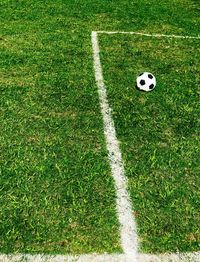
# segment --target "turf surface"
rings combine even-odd
[[[115,193],[106,154],[102,120],[99,109],[97,90],[94,80],[90,34],[92,30],[111,30],[138,31],[171,34],[197,35],[199,31],[199,7],[197,1],[185,0],[165,0],[158,4],[156,0],[128,1],[89,1],[65,0],[51,1],[1,0],[0,5],[0,88],[1,92],[0,103],[0,144],[1,148],[0,167],[0,253],[24,252],[65,253],[120,252],[118,225],[115,209]],[[122,148],[128,176],[131,195],[136,209],[144,202],[142,197],[134,200],[134,195],[144,186],[143,181],[148,177],[154,183],[156,174],[160,178],[160,173],[153,172],[151,165],[157,170],[159,146],[154,145],[156,140],[162,139],[161,134],[157,137],[158,131],[153,135],[151,114],[155,115],[155,123],[160,126],[160,118],[166,117],[167,134],[169,142],[163,141],[163,155],[159,159],[165,168],[165,162],[177,166],[174,172],[176,176],[170,173],[170,180],[175,179],[176,183],[186,183],[191,196],[183,195],[182,203],[190,201],[197,202],[196,193],[196,184],[189,184],[195,177],[196,154],[193,159],[194,146],[198,146],[196,121],[197,117],[197,94],[191,88],[182,93],[177,88],[177,83],[194,84],[193,75],[198,76],[198,68],[192,67],[190,76],[184,73],[185,81],[161,59],[161,55],[166,51],[163,57],[171,53],[159,46],[160,53],[157,59],[151,53],[140,54],[146,47],[134,42],[138,49],[138,54],[131,45],[132,39],[128,39],[124,46],[118,47],[126,38],[116,38],[116,52],[122,59],[117,62],[114,57],[104,65],[110,91],[117,84],[113,80],[113,73],[123,81],[119,94],[114,94],[117,101],[111,100],[120,140],[126,124],[127,134],[124,141],[131,139],[130,125],[132,113],[132,104],[141,100],[136,106],[141,115],[146,126],[141,137],[156,137],[154,143],[146,151],[147,157],[152,154],[152,160],[137,163],[145,172],[136,172],[138,187],[131,169],[136,167],[135,162],[132,167],[132,150],[141,150],[140,138],[141,130],[134,134],[134,141],[138,140],[138,148],[129,148],[122,142]],[[185,227],[181,227],[183,231],[182,236],[188,236],[188,242],[168,237],[164,243],[156,234],[163,231],[162,223],[158,224],[154,232],[148,230],[148,223],[139,219],[145,216],[139,215],[138,221],[143,249],[152,252],[156,251],[173,250],[175,246],[181,250],[197,250],[199,246],[199,234]],[[155,72],[163,86],[148,96],[132,91],[133,75],[147,67]],[[197,43],[191,40],[191,56],[182,57],[182,49],[185,45],[178,42],[173,51],[180,60],[181,72],[188,68],[191,62],[196,65],[198,57],[196,53]],[[143,192],[152,204],[152,197],[156,202],[159,195],[150,191],[149,185]],[[182,170],[191,162],[191,166],[187,166],[190,174],[179,180],[177,170]],[[118,114],[117,106],[121,107],[125,103],[129,108],[122,115]],[[114,38],[105,38],[103,46],[110,48]],[[111,73],[109,68],[114,62],[121,63],[121,72],[114,67]],[[178,149],[186,160],[181,165],[181,157],[173,156]],[[165,103],[174,106],[174,100],[170,100],[171,96],[176,98],[178,107],[166,107]],[[197,217],[193,217],[190,226],[196,228]],[[162,73],[168,70],[170,74],[168,82]],[[176,118],[175,131],[169,117],[171,112],[171,119]],[[155,49],[155,43],[146,42],[147,47]],[[189,219],[197,210],[189,208]],[[140,103],[144,105],[148,112],[141,111]],[[140,62],[136,64],[132,58],[133,54]],[[161,175],[167,178],[169,168]],[[131,70],[131,75],[124,69],[125,65]],[[171,231],[178,224],[171,222]],[[168,100],[162,103],[166,91]],[[170,142],[173,147],[165,152]],[[190,128],[194,137],[191,143]],[[173,143],[173,133],[178,133]],[[119,101],[121,95],[128,97]],[[149,225],[156,220],[151,217]],[[108,58],[113,53],[107,50]],[[169,60],[171,67],[174,55]],[[142,64],[142,58],[146,59],[146,64]],[[182,209],[180,206],[180,214],[185,215]],[[145,205],[143,213],[149,210]],[[130,93],[123,92],[128,88]],[[170,41],[169,46],[174,46]],[[158,232],[159,225],[162,229]]]
[[[91,49],[90,42],[85,40],[84,36],[76,36],[63,32],[54,33],[31,32],[26,30],[19,34],[2,35],[1,44],[1,74],[0,85],[1,95],[0,99],[1,111],[0,144],[1,148],[0,167],[0,252],[5,253],[19,252],[24,253],[72,253],[77,254],[93,252],[120,252],[118,230],[118,222],[115,207],[115,192],[108,164],[103,134],[103,128],[98,103],[98,98],[93,75],[92,60],[88,59],[91,55]],[[23,26],[22,20],[19,24]]]
[[[110,103],[113,110],[113,115],[125,165],[126,173],[128,177],[130,194],[136,215],[138,226],[139,239],[142,251],[149,252],[184,251],[199,250],[199,239],[200,235],[199,226],[200,222],[199,209],[200,202],[199,195],[199,177],[200,169],[199,162],[200,150],[199,131],[200,127],[199,117],[200,113],[199,106],[199,58],[200,40],[154,38],[122,35],[100,35],[101,51],[101,60]],[[150,93],[144,93],[136,90],[134,80],[138,74],[145,71],[152,72],[157,78],[157,88]]]

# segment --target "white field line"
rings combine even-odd
[[[137,35],[151,37],[156,37],[160,38],[158,37],[174,38],[191,39],[200,39],[200,38],[199,34],[198,36],[176,35],[157,34],[150,34],[139,32],[134,32],[118,31],[96,31],[97,34],[122,34]]]
[[[127,255],[123,254],[101,254],[103,255],[98,254],[82,255],[78,256],[74,255],[75,256],[69,255],[47,255],[39,254],[41,255],[21,254],[16,255],[12,254],[14,255],[0,255],[0,262],[133,262],[134,260]],[[187,253],[169,254],[158,255],[144,254],[138,254],[138,262],[199,262],[200,260],[200,252],[195,252],[191,253]]]
[[[133,215],[131,211],[131,206],[126,187],[126,180],[124,174],[124,169],[120,151],[112,118],[111,111],[109,107],[103,77],[99,53],[98,37],[98,33],[103,34],[132,34],[145,36],[158,37],[185,38],[200,39],[200,36],[195,37],[189,36],[166,35],[158,34],[145,34],[137,32],[124,32],[116,31],[112,32],[106,31],[98,31],[96,32],[92,32],[92,41],[94,61],[95,76],[98,87],[99,96],[102,114],[103,114],[105,133],[113,176],[116,184],[117,194],[117,206],[120,224],[121,224],[121,236],[122,246],[125,254],[101,254],[65,255],[49,255],[39,254],[35,255],[27,254],[0,254],[0,262],[75,262],[135,262],[133,261],[142,262],[200,262],[200,252],[177,253],[152,255],[153,254],[145,254],[137,253],[137,247],[138,249],[136,226]],[[121,205],[125,203],[125,206]]]
[[[129,198],[126,187],[126,178],[124,174],[125,173],[122,158],[117,139],[113,120],[107,97],[105,84],[104,83],[103,75],[100,58],[100,51],[98,41],[98,34],[123,34],[138,35],[152,37],[166,37],[171,38],[194,39],[200,39],[200,36],[167,35],[163,34],[148,34],[137,32],[113,31],[92,31],[92,42],[94,63],[95,77],[98,88],[99,97],[102,115],[103,115],[104,127],[104,131],[106,139],[112,173],[113,175],[117,192],[117,207],[119,219],[121,226],[121,242],[123,250],[125,254],[129,254],[132,249],[135,254],[134,257],[137,261],[150,261],[154,262],[159,261],[196,261],[200,262],[200,252],[187,253],[181,254],[153,255],[137,254],[138,246],[138,240],[135,220],[133,215],[131,212],[131,206]],[[122,205],[125,200],[126,208]],[[132,230],[132,235],[128,230],[130,229]],[[118,182],[122,181],[122,185]],[[123,194],[125,196],[123,199]]]
[[[127,190],[127,182],[124,173],[124,168],[121,153],[120,151],[113,120],[107,97],[106,90],[106,86],[105,88],[100,58],[100,53],[98,41],[98,37],[96,32],[92,32],[91,37],[92,41],[94,64],[95,77],[98,88],[99,99],[100,103],[101,111],[103,117],[104,127],[104,132],[106,140],[107,146],[111,169],[115,184],[117,199],[116,198],[117,206],[117,210],[120,226],[121,244],[124,254],[132,254],[136,258],[137,254],[138,246],[136,225],[131,206],[131,204]]]

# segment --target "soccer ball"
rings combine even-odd
[[[136,81],[137,83],[137,87],[139,90],[146,91],[146,92],[151,91],[155,88],[156,84],[156,80],[155,76],[151,73],[147,72],[143,72],[145,73],[142,73],[138,76]]]

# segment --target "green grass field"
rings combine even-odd
[[[1,0],[0,5],[0,124],[0,253],[48,253],[53,254],[114,253],[121,253],[119,230],[115,199],[116,194],[108,160],[96,83],[94,77],[91,38],[91,31],[100,30],[138,31],[148,33],[178,34],[195,36],[199,35],[200,15],[198,1],[186,0],[165,0],[160,3],[154,0],[115,1],[37,0]],[[198,210],[200,205],[199,186],[200,163],[199,120],[200,113],[199,108],[199,62],[200,40],[188,39],[161,39],[124,35],[100,35],[101,59],[110,105],[113,110],[113,116],[125,166],[129,189],[137,223],[141,251],[152,253],[200,250],[200,234],[199,230],[200,218]],[[152,93],[143,93],[135,90],[135,78],[141,71],[151,71],[157,78],[157,87]]]
[[[116,126],[117,133],[119,138],[126,168],[126,173],[129,179],[129,189],[137,217],[140,238],[142,250],[147,252],[188,251],[199,249],[199,226],[200,221],[199,212],[199,176],[200,172],[199,159],[199,150],[200,146],[199,133],[200,124],[199,119],[200,112],[199,105],[199,88],[198,84],[199,78],[199,41],[184,39],[149,38],[144,36],[107,36],[100,36],[102,49],[102,62],[105,80]],[[143,93],[136,90],[132,81],[132,76],[136,76],[145,70],[157,74],[157,87],[152,93]]]

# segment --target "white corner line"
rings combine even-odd
[[[134,260],[127,255],[123,254],[98,254],[92,253],[94,254],[71,255],[52,255],[38,254],[34,255],[30,254],[0,254],[0,262],[133,262]],[[138,254],[138,258],[137,262],[200,262],[200,252],[189,252],[187,253],[170,253],[154,255],[152,254]]]
[[[121,245],[124,253],[126,254],[132,255],[132,261],[137,258],[138,244],[138,240],[135,220],[132,209],[131,204],[127,190],[127,181],[125,175],[124,167],[118,141],[116,135],[116,133],[113,119],[112,118],[111,109],[108,102],[106,88],[104,82],[101,64],[100,59],[100,51],[98,41],[98,32],[92,32],[91,37],[93,52],[94,67],[96,83],[97,84],[101,111],[103,118],[104,127],[104,131],[108,152],[109,159],[112,173],[114,179],[116,191],[117,212],[120,225]]]
[[[159,37],[174,38],[191,39],[200,39],[200,38],[199,34],[198,36],[176,35],[159,34],[150,34],[139,32],[134,32],[118,31],[96,31],[97,34],[122,34],[137,35],[150,37],[154,37],[161,38]]]

